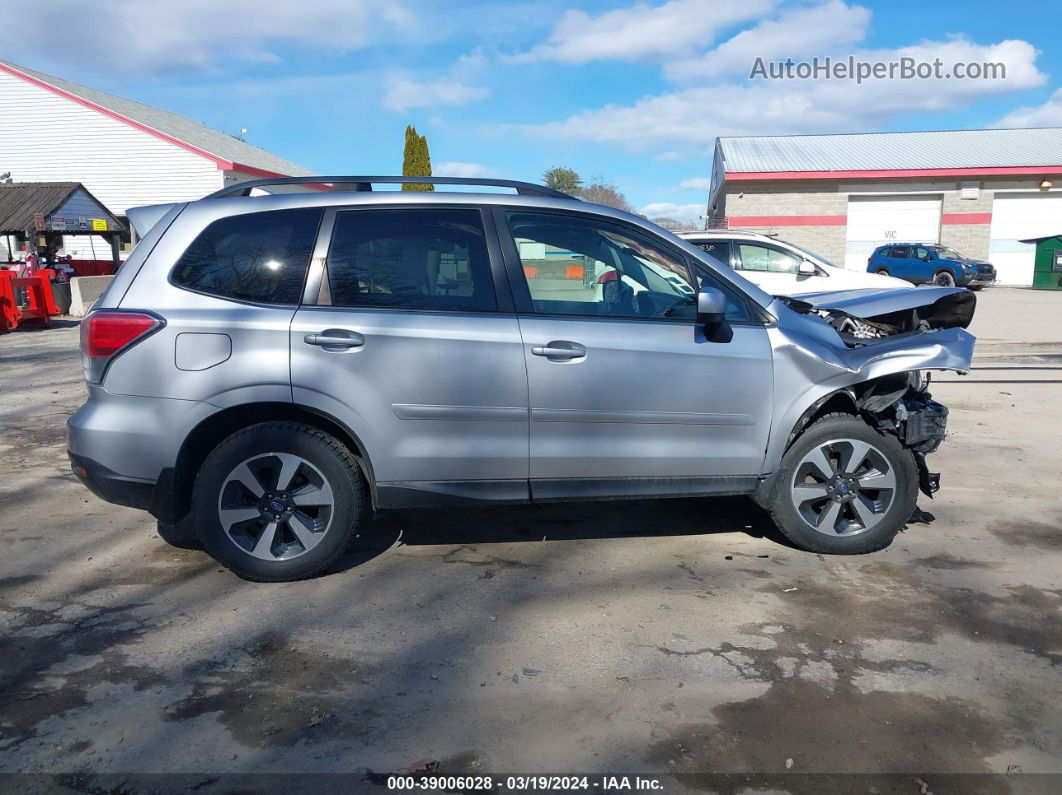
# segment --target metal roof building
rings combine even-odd
[[[1054,183],[1062,177],[1062,128],[1044,128],[739,137],[718,138],[716,142],[708,207],[709,225],[747,228],[786,238],[817,251],[848,268],[863,269],[872,250],[891,241],[945,243],[972,257],[993,261],[1003,283],[1030,284],[1032,272],[1033,247],[1020,241],[1056,230],[1062,221],[1062,192]]]
[[[130,206],[193,200],[234,182],[261,177],[310,175],[311,171],[239,139],[172,112],[150,106],[4,61],[0,65],[0,171],[8,171],[15,182],[80,182],[103,204],[121,217]],[[85,256],[71,240],[74,256]]]

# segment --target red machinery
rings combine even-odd
[[[42,269],[30,277],[19,278],[16,271],[0,269],[0,334],[13,330],[21,324],[31,323],[48,326],[50,316],[59,314],[52,292],[51,283],[54,273],[51,269]],[[15,288],[23,288],[27,291],[28,307],[20,308],[16,300]]]

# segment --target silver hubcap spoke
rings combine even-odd
[[[278,524],[272,521],[265,526],[256,542],[252,552],[257,557],[272,557],[272,547],[275,540]]]
[[[311,506],[330,505],[334,502],[331,489],[327,482],[323,482],[320,486],[309,484],[291,495],[296,506]]]
[[[220,523],[229,540],[247,554],[262,560],[273,561],[288,560],[306,553],[317,545],[330,529],[335,508],[335,498],[331,486],[317,467],[300,456],[288,453],[264,453],[249,458],[235,467],[224,481],[219,494],[217,508]]]
[[[247,466],[246,462],[235,469],[228,479],[237,481],[250,491],[256,497],[262,497],[265,490],[258,478]]]
[[[880,449],[869,443],[855,439],[837,439],[818,446],[805,454],[797,466],[790,484],[791,500],[799,515],[814,530],[832,536],[851,536],[867,531],[880,523],[892,504],[896,486],[896,475],[891,464]]]

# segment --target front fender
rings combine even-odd
[[[777,468],[791,434],[807,411],[816,403],[845,388],[896,373],[918,370],[947,370],[964,374],[969,372],[976,337],[961,329],[951,328],[870,341],[860,347],[848,348],[828,324],[806,317],[781,313],[778,325],[768,330],[774,357],[774,408],[772,426],[761,474],[768,474]]]

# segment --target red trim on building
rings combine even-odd
[[[809,215],[805,216],[728,216],[728,224],[729,228],[746,227],[793,226],[845,226],[847,220],[845,215]]]
[[[237,171],[252,176],[262,178],[285,177],[290,175],[263,169],[240,163],[233,162],[224,167],[219,166],[219,170],[228,170]]]
[[[810,171],[746,172],[726,172],[725,179],[729,181],[821,179],[854,179],[912,177],[991,176],[1002,175],[1045,175],[1062,174],[1062,165],[1031,167],[995,167],[924,169]]]
[[[941,224],[946,225],[979,224],[990,224],[992,220],[992,213],[988,212],[982,213],[943,213],[941,217]]]

